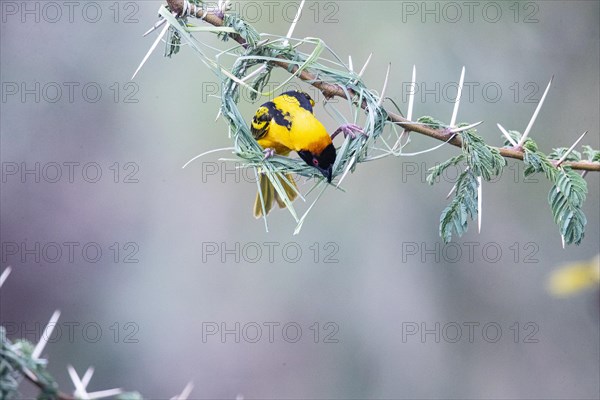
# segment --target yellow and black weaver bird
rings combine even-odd
[[[313,111],[314,101],[308,94],[300,91],[288,91],[259,107],[254,116],[251,125],[251,129],[253,136],[264,150],[266,158],[275,154],[286,156],[292,151],[296,151],[307,164],[316,168],[331,182],[332,176],[332,168],[336,158],[336,151],[331,138],[322,124],[314,115]],[[285,204],[265,174],[260,175],[260,190],[264,203],[264,212],[269,213],[275,202],[283,209]],[[285,174],[290,184],[280,179],[281,185],[292,202],[297,196],[297,188],[293,179],[290,174]],[[263,209],[259,194],[257,194],[254,209],[254,214],[256,218],[263,216]]]

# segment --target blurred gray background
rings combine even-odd
[[[563,300],[551,296],[545,288],[549,274],[565,262],[591,259],[599,250],[599,174],[588,173],[587,230],[583,244],[563,249],[546,200],[550,184],[538,175],[536,184],[522,179],[523,165],[511,160],[501,179],[484,187],[483,232],[472,223],[467,234],[445,247],[438,236],[438,224],[454,174],[433,187],[424,183],[425,170],[459,152],[449,147],[417,157],[388,158],[362,165],[344,180],[345,192],[328,190],[310,214],[299,236],[292,236],[295,224],[288,212],[277,210],[269,216],[269,234],[251,213],[256,187],[249,173],[233,173],[235,165],[218,162],[227,152],[208,155],[182,170],[182,165],[197,154],[231,145],[224,120],[214,121],[220,102],[213,95],[217,80],[187,46],[171,59],[161,57],[165,47],[161,43],[132,84],[129,79],[157,35],[141,36],[156,20],[160,2],[77,2],[71,7],[63,3],[2,1],[1,50],[2,268],[12,264],[13,272],[1,291],[1,321],[11,337],[36,341],[54,309],[62,310],[59,328],[44,352],[63,391],[73,391],[65,366],[71,363],[81,375],[90,364],[96,368],[89,391],[118,387],[139,391],[147,398],[168,398],[180,392],[190,379],[196,384],[191,398],[342,399],[385,398],[599,398],[599,341],[598,290],[591,290]],[[461,102],[458,121],[485,121],[478,131],[490,144],[502,144],[496,123],[523,132],[550,77],[555,80],[531,134],[543,151],[570,145],[585,130],[590,131],[583,142],[599,148],[599,3],[594,1],[480,2],[475,3],[308,1],[294,36],[322,38],[344,60],[351,54],[356,70],[374,53],[363,80],[376,91],[381,89],[388,62],[392,67],[387,93],[406,111],[406,84],[416,64],[419,87],[431,94],[416,97],[414,116],[428,115],[449,122],[457,80],[463,64],[473,92]],[[286,2],[234,2],[236,8],[261,31],[285,36],[296,7]],[[320,101],[315,112],[331,132],[336,128],[315,91],[303,86]],[[415,134],[407,151],[418,151],[439,144]],[[209,33],[199,34],[204,42],[222,49],[230,47]],[[249,120],[262,99],[239,105]],[[25,397],[37,393],[23,383]],[[286,74],[276,73],[272,80],[281,82]],[[301,213],[311,203],[297,204]],[[263,335],[255,340],[258,325]]]

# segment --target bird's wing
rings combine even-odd
[[[251,131],[255,140],[257,140],[265,136],[269,129],[269,125],[274,117],[273,116],[269,108],[263,105],[256,111],[251,124]]]
[[[283,111],[290,107],[279,105],[275,102],[267,102],[260,107],[255,114],[251,126],[251,130],[255,139],[258,140],[264,137],[269,130],[270,124],[273,123],[290,131],[292,128],[291,112],[297,112],[299,107],[292,108],[291,110]]]

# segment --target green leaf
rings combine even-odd
[[[584,148],[583,153],[586,157],[587,161],[598,162],[600,162],[600,151],[596,150],[594,150],[591,146],[587,145],[582,145],[583,150]]]
[[[507,132],[512,139],[516,142],[518,143],[521,137],[522,136],[520,132],[513,130],[509,130],[511,131],[507,131]],[[506,147],[511,147],[513,146],[511,142],[503,135],[500,136],[504,139],[503,145]]]
[[[463,140],[462,153],[431,169],[427,178],[428,184],[433,184],[446,168],[457,164],[462,161],[466,161],[467,167],[465,171],[460,174],[456,184],[456,193],[449,205],[444,209],[440,217],[440,235],[446,243],[450,241],[454,231],[460,236],[466,231],[469,218],[474,219],[478,212],[478,176],[489,182],[494,177],[501,174],[506,163],[505,159],[500,155],[498,149],[488,146],[481,137],[477,135],[475,129],[469,129],[460,133]]]
[[[430,172],[426,179],[428,184],[433,185],[438,177],[439,178],[446,169],[451,166],[454,166],[465,159],[465,155],[461,154],[460,155],[453,157],[446,161],[427,170]]]
[[[529,136],[525,141],[523,145],[523,148],[528,149],[535,152],[539,150],[536,143]],[[522,137],[522,135],[519,131],[511,130],[507,132],[509,135],[515,142],[519,143]],[[511,147],[513,146],[511,142],[506,138],[502,135],[504,139],[504,146],[507,147]]]
[[[553,215],[553,219],[567,244],[580,244],[584,236],[585,227],[587,220],[581,208],[586,198],[587,192],[587,183],[580,174],[567,167],[557,168],[543,153],[524,148],[524,161],[526,165],[525,176],[538,172],[543,172],[547,178],[553,185],[548,195],[548,201]],[[563,156],[568,149],[564,148],[554,149],[551,157],[558,159]],[[593,150],[584,147],[584,153],[589,157],[594,157]],[[572,160],[579,160],[581,156],[577,151]]]
[[[236,14],[225,14],[223,20],[223,26],[230,27],[232,28],[247,42],[250,47],[255,47],[257,42],[260,40],[260,34],[250,25],[242,19]],[[219,35],[222,40],[226,41],[230,38],[228,33],[220,33]]]
[[[470,168],[461,173],[456,183],[456,191],[455,196],[449,205],[443,211],[440,217],[440,235],[445,243],[450,242],[453,231],[461,237],[467,229],[468,218],[474,219],[477,214],[477,190],[478,186],[477,177]]]
[[[6,333],[4,327],[0,327],[0,356],[1,361],[0,366],[0,392],[3,398],[13,398],[18,395],[17,389],[18,383],[23,379],[24,371],[27,369],[34,375],[42,388],[39,398],[47,399],[56,399],[58,391],[56,383],[46,370],[46,360],[32,359],[33,346],[30,342],[23,340],[18,340],[13,343],[6,337]]]
[[[181,47],[181,35],[172,25],[168,30],[168,32],[165,38],[166,47],[165,50],[165,57],[171,57],[179,52]],[[177,22],[182,26],[185,27],[187,26],[186,22],[187,18],[177,18]]]
[[[584,236],[585,228],[587,220],[581,208],[586,198],[587,192],[587,186],[586,182],[580,174],[568,168],[560,168],[557,173],[557,177],[554,185],[551,189],[548,196],[548,201],[551,207],[554,221],[559,226],[559,231],[567,244],[580,244]]]
[[[534,151],[524,148],[524,158],[523,160],[527,167],[525,170],[524,175],[526,177],[534,173],[543,172],[546,176],[549,181],[554,182],[557,170],[557,169],[547,158],[543,153]]]
[[[528,137],[523,145],[523,148],[530,151],[534,152],[538,152],[538,147],[536,143],[531,139]]]
[[[460,133],[463,139],[463,153],[466,157],[467,164],[476,176],[480,176],[487,181],[491,180],[495,176],[501,175],[503,168],[506,164],[506,162],[497,149],[487,145],[481,137],[477,135],[475,129],[471,129]]]
[[[555,148],[548,156],[549,159],[558,160],[560,160],[568,150],[568,148],[564,147],[560,147],[562,148]],[[572,150],[565,159],[567,161],[581,161],[581,155],[578,151]]]
[[[430,116],[423,116],[417,119],[418,123],[426,125],[433,129],[444,129],[446,126],[440,121]]]

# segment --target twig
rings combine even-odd
[[[446,142],[457,147],[462,147],[462,141],[459,135],[452,137],[453,133],[443,130],[438,130],[430,128],[424,125],[415,123],[397,114],[391,112],[387,112],[389,120],[402,126],[405,130],[416,132],[440,141]],[[314,87],[320,90],[327,99],[337,97],[348,99],[346,92],[353,98],[356,94],[351,88],[343,88],[336,84],[333,84],[319,80],[316,76],[306,69],[304,69],[297,75],[301,80],[305,81]],[[203,20],[208,23],[218,27],[223,25],[223,19],[214,12],[201,9],[197,9],[194,16]],[[596,162],[581,161],[575,162],[566,162],[562,165],[578,170],[596,171],[600,172],[600,163]],[[496,148],[503,157],[523,160],[524,154],[523,150],[512,148]],[[272,61],[273,64],[286,70],[291,74],[295,74],[298,70],[299,66],[295,64],[291,64],[282,57],[281,61]],[[170,10],[178,15],[183,11],[184,0],[166,0],[169,6]],[[229,36],[238,43],[246,47],[247,43],[240,35],[231,33]],[[363,102],[361,108],[366,108],[366,102]]]
[[[25,378],[33,384],[43,391],[47,390],[47,388],[40,382],[36,379],[35,380],[35,375],[24,374]],[[72,396],[62,392],[58,391],[57,394],[57,399],[60,400],[75,400],[75,397]]]

